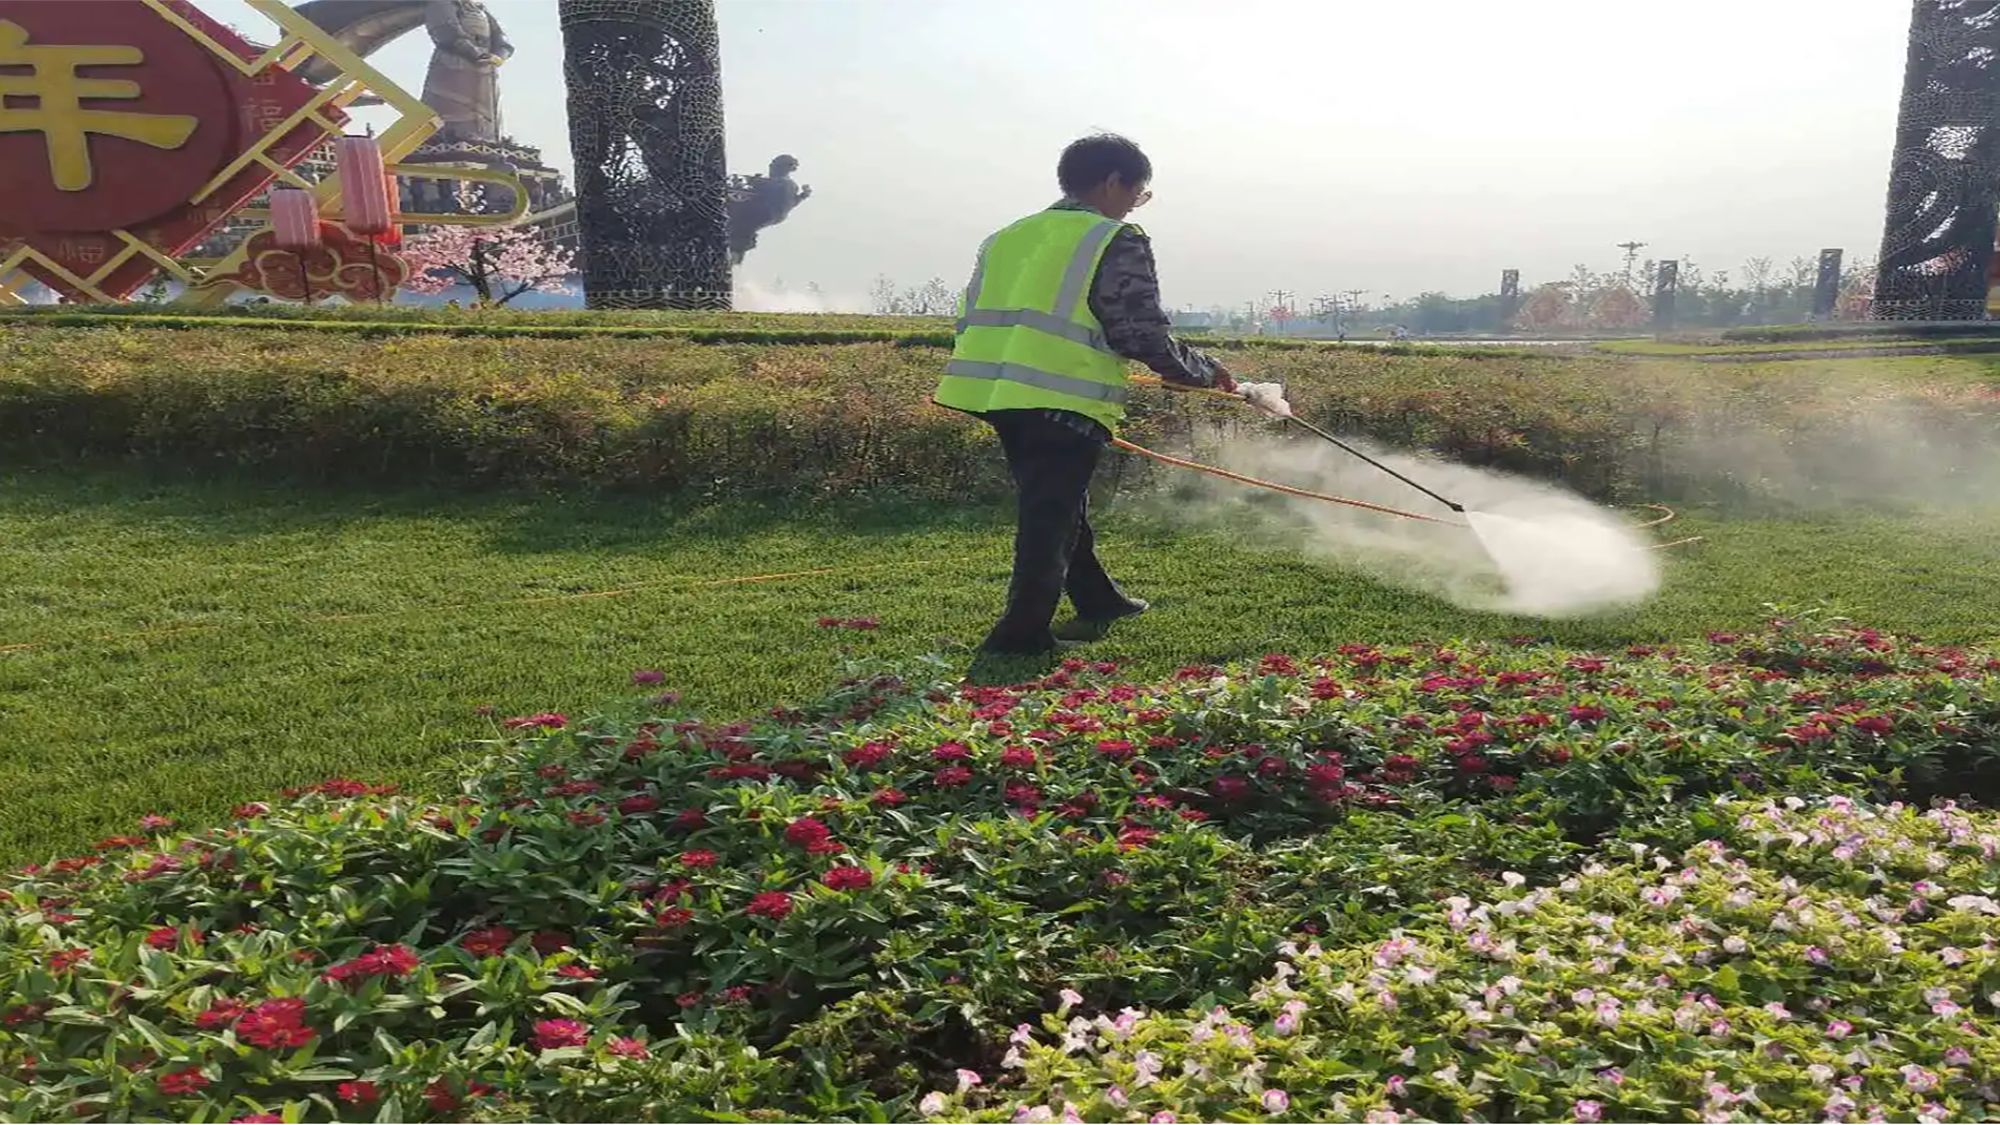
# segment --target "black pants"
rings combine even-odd
[[[1061,598],[1067,592],[1079,620],[1108,621],[1131,611],[1132,604],[1100,564],[1094,549],[1094,534],[1087,517],[1089,484],[1103,446],[1101,440],[1038,411],[997,411],[983,416],[999,435],[1017,492],[1017,517],[1013,569],[1005,612],[981,646],[989,651],[1029,653],[1048,651],[1056,646],[1050,626]]]

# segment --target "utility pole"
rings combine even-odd
[[[1624,277],[1628,285],[1631,281],[1639,250],[1650,244],[1637,240],[1614,244],[1625,251]]]
[[[1285,309],[1289,307],[1287,302],[1296,294],[1281,289],[1270,292],[1274,309]]]
[[[1365,294],[1366,290],[1360,289],[1351,289],[1346,291],[1342,294],[1347,297],[1349,306],[1353,310],[1359,311],[1361,308],[1360,298]]]

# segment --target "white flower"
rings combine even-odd
[[[1051,1107],[1044,1105],[1038,1105],[1031,1107],[1022,1107],[1017,1110],[1013,1120],[1018,1125],[1022,1123],[1040,1123],[1053,1122],[1055,1118],[1055,1112]]]
[[[1061,1004],[1061,1010],[1065,1011],[1071,1007],[1082,1004],[1084,999],[1081,994],[1071,989],[1065,988],[1058,993]]]
[[[1163,1066],[1163,1060],[1153,1052],[1142,1050],[1135,1055],[1133,1060],[1136,1073],[1135,1085],[1142,1087],[1155,1081]]]
[[[935,1117],[942,1114],[946,1107],[946,1097],[942,1092],[934,1091],[925,1095],[919,1104],[920,1112],[927,1117]]]
[[[1405,968],[1405,978],[1410,985],[1421,986],[1432,984],[1438,977],[1437,971],[1413,964]]]
[[[1121,1086],[1113,1085],[1106,1092],[1105,1096],[1107,1101],[1116,1108],[1125,1108],[1129,1103],[1128,1096]]]
[[[1748,950],[1748,943],[1742,937],[1735,935],[1729,935],[1722,944],[1725,951],[1731,954],[1740,954]]]
[[[1516,872],[1510,871],[1502,872],[1501,879],[1507,886],[1517,888],[1525,884],[1527,880],[1524,876]]]
[[[1827,1085],[1831,1083],[1836,1073],[1834,1069],[1823,1064],[1815,1063],[1807,1067],[1807,1072],[1814,1082],[1820,1085]]]
[[[1009,1036],[1009,1043],[1018,1046],[1026,1046],[1032,1041],[1034,1028],[1027,1023],[1020,1023]]]
[[[958,1092],[962,1094],[971,1088],[983,1084],[983,1078],[975,1071],[960,1068],[956,1072],[958,1083]]]
[[[1018,1048],[1010,1047],[1001,1060],[1002,1067],[1008,1069],[1020,1069],[1025,1067],[1025,1062]]]

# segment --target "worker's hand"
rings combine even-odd
[[[1231,373],[1219,363],[1215,363],[1216,376],[1214,386],[1218,390],[1230,393],[1237,393],[1238,389],[1236,382]]]

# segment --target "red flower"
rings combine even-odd
[[[336,1088],[337,1097],[344,1103],[359,1105],[369,1105],[379,1100],[379,1091],[373,1082],[366,1081],[346,1081],[338,1084]]]
[[[886,744],[878,742],[869,742],[860,747],[847,751],[843,756],[844,762],[852,768],[859,770],[870,769],[888,758],[892,748]]]
[[[1224,800],[1234,801],[1242,798],[1248,794],[1250,786],[1247,779],[1233,775],[1223,775],[1212,780],[1210,787],[1214,795]]]
[[[1136,748],[1132,742],[1122,739],[1099,741],[1095,749],[1102,755],[1114,761],[1126,761],[1136,753]]]
[[[933,777],[934,784],[941,788],[950,788],[962,786],[970,782],[974,773],[968,768],[961,766],[948,766],[937,770]]]
[[[818,856],[838,854],[845,850],[844,845],[836,841],[828,839],[816,841],[807,845],[806,850],[808,854]]]
[[[791,912],[793,903],[789,894],[782,892],[763,892],[754,896],[746,909],[746,913],[755,916],[767,917],[774,921],[781,920]]]
[[[573,1019],[551,1019],[537,1022],[533,1025],[534,1041],[537,1047],[545,1050],[587,1045],[590,1037],[590,1030],[587,1025]]]
[[[190,1067],[185,1069],[161,1075],[157,1081],[159,1092],[164,1095],[173,1096],[195,1093],[211,1084],[209,1079],[204,1076],[198,1067]]]
[[[894,807],[906,802],[909,798],[901,790],[890,787],[877,790],[871,797],[871,802],[876,805],[884,807]]]
[[[315,1038],[316,1032],[302,1023],[306,1004],[302,999],[294,997],[264,1001],[242,1015],[236,1024],[237,1037],[256,1046],[271,1049],[290,1049],[304,1046]]]
[[[828,826],[814,818],[806,817],[790,822],[785,831],[786,840],[804,847],[830,839],[832,833]]]
[[[216,999],[209,1008],[196,1016],[194,1022],[197,1028],[204,1030],[219,1030],[232,1024],[241,1017],[245,1010],[237,1001],[224,997]]]
[[[531,946],[542,956],[550,956],[573,945],[573,938],[568,934],[556,931],[542,931],[532,935]]]
[[[827,871],[822,878],[822,882],[829,888],[841,891],[862,889],[871,885],[874,877],[871,871],[865,868],[854,866],[838,866]]]
[[[719,858],[715,852],[707,850],[691,850],[682,852],[679,858],[680,863],[685,867],[696,869],[713,868],[717,863]]]
[[[149,812],[141,817],[139,822],[141,829],[152,830],[163,830],[172,828],[176,822],[172,819],[165,816]]]
[[[663,672],[655,670],[639,670],[631,673],[631,682],[636,686],[655,686],[664,682],[665,677]]]
[[[257,1113],[230,1119],[229,1125],[278,1125],[283,1122],[282,1116],[268,1113]]]
[[[77,964],[90,958],[91,950],[84,948],[72,948],[57,951],[51,954],[49,960],[50,971],[54,974],[62,974]]]
[[[1573,705],[1568,710],[1569,719],[1573,722],[1580,723],[1595,722],[1603,720],[1607,714],[1602,707],[1583,705]]]
[[[638,1039],[627,1037],[615,1037],[606,1044],[608,1052],[617,1057],[640,1059],[650,1058],[650,1051],[647,1045]]]
[[[1467,773],[1475,774],[1485,772],[1488,768],[1489,764],[1486,759],[1476,754],[1469,754],[1458,759],[1459,768]]]
[[[960,743],[948,742],[940,745],[931,752],[932,759],[943,762],[966,761],[970,756],[970,750]]]
[[[180,940],[180,931],[175,927],[170,926],[157,928],[149,932],[145,940],[147,945],[157,950],[172,950],[178,947]]]
[[[580,980],[592,980],[597,979],[599,975],[597,971],[588,967],[572,963],[563,965],[557,969],[557,974],[567,979]]]
[[[497,926],[488,929],[470,932],[463,936],[459,942],[461,948],[475,957],[482,958],[501,955],[515,938],[515,934],[507,928]]]
[[[565,716],[553,713],[543,713],[531,716],[511,718],[504,721],[503,726],[507,729],[522,729],[537,728],[554,730],[563,728],[568,724]]]
[[[623,798],[617,805],[620,812],[627,815],[640,815],[650,813],[660,809],[661,803],[658,798],[648,794],[639,794]]]
[[[604,823],[608,818],[604,813],[593,810],[577,810],[569,813],[568,818],[571,822],[579,826],[593,826]]]
[[[436,1113],[449,1113],[458,1110],[462,1104],[459,1098],[452,1093],[443,1078],[430,1083],[426,1088],[423,1096]]]
[[[688,908],[676,906],[661,911],[656,917],[655,922],[658,927],[664,929],[675,929],[685,925],[692,921],[694,917],[694,912]]]
[[[325,979],[337,982],[345,982],[373,976],[406,976],[418,967],[419,960],[411,949],[400,944],[395,946],[379,947],[351,961],[332,966],[323,974]]]
[[[1119,832],[1117,838],[1121,850],[1129,851],[1144,847],[1155,839],[1160,834],[1155,830],[1139,826],[1129,826]]]
[[[690,1009],[699,1005],[704,998],[702,993],[698,991],[691,991],[680,994],[676,999],[678,1006],[683,1009]]]
[[[1036,765],[1038,760],[1035,752],[1032,748],[1024,746],[1012,746],[1005,750],[1000,757],[1000,764],[1012,768],[1032,768]]]
[[[1855,730],[1872,735],[1885,736],[1893,732],[1894,726],[1893,719],[1881,716],[1863,716],[1854,721],[1853,726]]]
[[[697,808],[685,810],[675,816],[673,823],[675,827],[688,831],[694,831],[709,826],[705,810]]]

